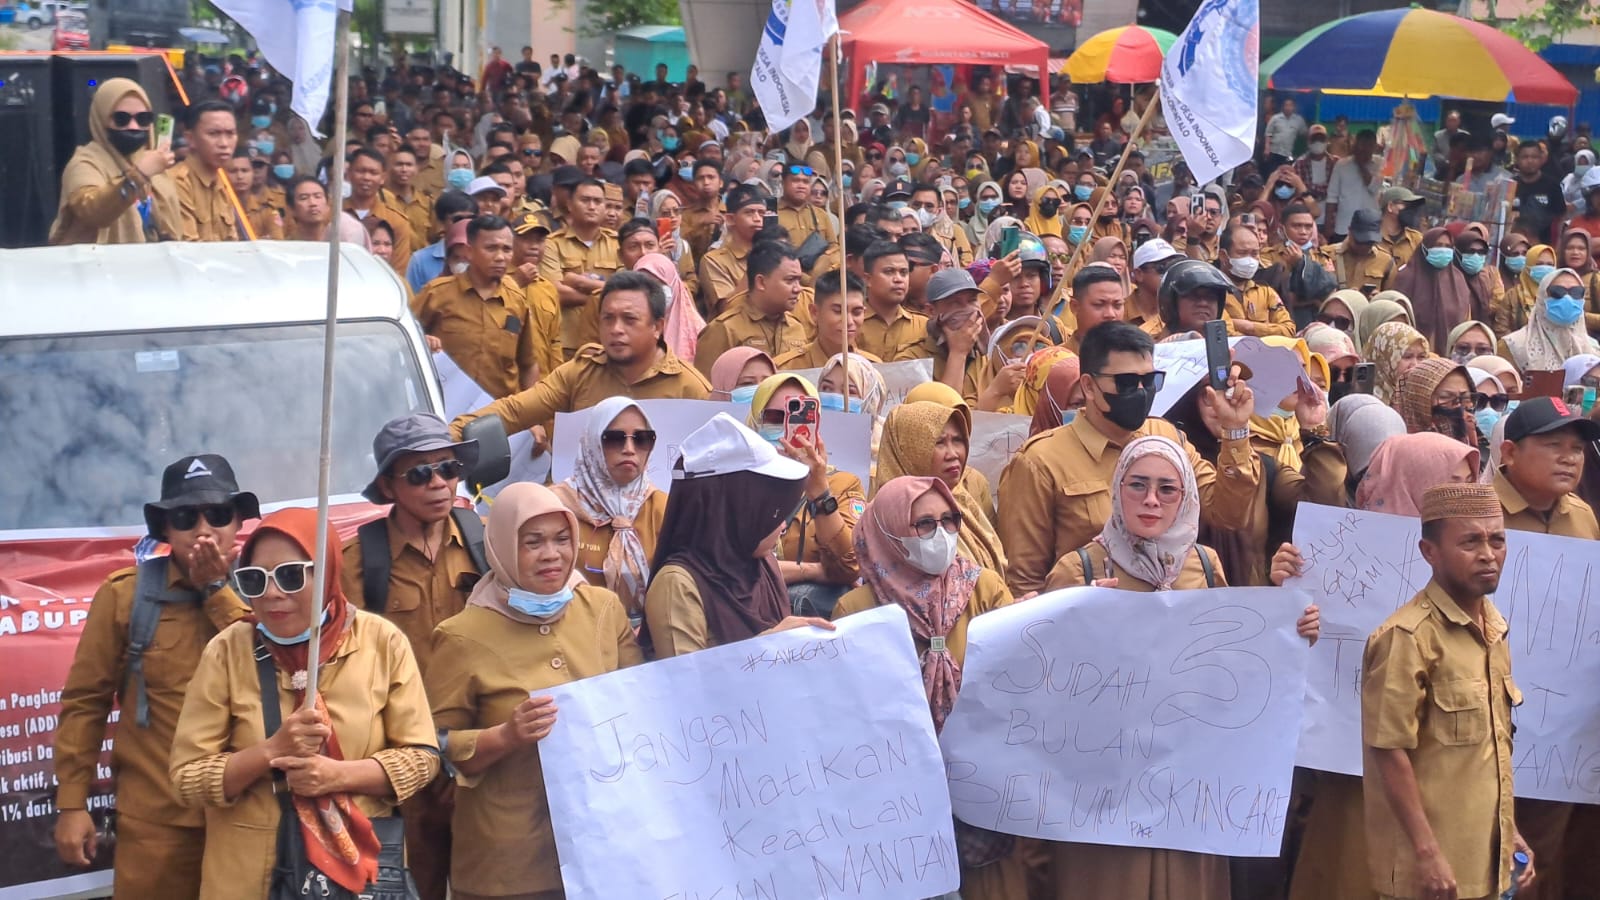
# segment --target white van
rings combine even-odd
[[[54,849],[53,775],[50,760],[59,697],[83,620],[98,584],[113,570],[132,564],[134,545],[143,534],[142,504],[158,496],[162,468],[183,454],[219,452],[231,462],[241,484],[268,505],[313,504],[317,491],[328,247],[314,243],[257,242],[233,244],[88,245],[0,251],[0,812],[0,898],[55,896],[109,887],[109,871],[83,872],[61,864]],[[405,287],[388,265],[348,244],[342,251],[334,410],[332,489],[335,524],[345,533],[379,511],[357,495],[373,474],[372,439],[384,422],[409,411],[442,411],[442,398],[422,332],[409,313]],[[104,828],[110,782],[103,782],[90,803]]]

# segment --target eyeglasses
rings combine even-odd
[[[602,447],[607,451],[623,449],[626,444],[631,441],[634,447],[639,451],[648,452],[654,447],[657,439],[657,431],[649,429],[641,429],[630,432],[616,429],[609,429],[601,432],[600,439]]]
[[[1464,344],[1457,344],[1454,348],[1452,356],[1463,356],[1468,360],[1480,356],[1492,355],[1494,352],[1494,348],[1487,344],[1472,345]]]
[[[1489,395],[1480,392],[1473,394],[1473,411],[1480,411],[1486,409],[1491,409],[1503,413],[1509,404],[1510,398],[1507,394]]]
[[[815,175],[815,171],[809,166],[795,164],[791,164],[784,169],[784,173],[788,175],[802,175],[810,177]]]
[[[406,470],[403,474],[404,479],[413,486],[424,486],[431,482],[435,474],[445,481],[449,481],[459,478],[465,467],[461,461],[454,459],[450,459],[431,464],[421,464]]]
[[[111,117],[112,124],[119,129],[126,129],[130,123],[136,123],[140,127],[148,127],[154,122],[154,115],[150,110],[137,113],[130,113],[123,111],[114,111]]]
[[[1092,373],[1092,377],[1097,378],[1103,377],[1112,379],[1116,389],[1115,393],[1119,395],[1141,389],[1154,393],[1158,393],[1164,385],[1165,371],[1156,370],[1148,373],[1120,373],[1116,374]]]
[[[1475,393],[1465,391],[1452,394],[1437,394],[1434,399],[1434,406],[1454,410],[1470,407],[1474,404]]]
[[[1142,500],[1146,498],[1153,489],[1159,501],[1164,505],[1175,503],[1182,498],[1182,489],[1180,485],[1171,481],[1161,481],[1153,482],[1147,477],[1130,477],[1123,482],[1123,489]]]
[[[1553,299],[1570,298],[1576,300],[1582,300],[1585,295],[1585,290],[1582,285],[1578,285],[1570,287],[1565,287],[1557,285],[1553,285],[1548,290],[1548,296]]]
[[[225,527],[235,520],[237,510],[231,505],[208,505],[180,507],[168,510],[165,514],[166,523],[171,528],[178,531],[189,531],[197,527],[202,515],[208,524],[215,528]]]
[[[928,538],[934,535],[937,529],[942,528],[948,533],[956,533],[960,531],[964,520],[962,513],[958,511],[950,511],[938,517],[926,516],[917,519],[912,522],[912,527],[917,536],[921,538]]]
[[[234,584],[239,594],[246,599],[257,599],[265,594],[269,580],[284,594],[297,593],[306,587],[310,571],[314,564],[310,561],[293,561],[280,564],[270,571],[260,566],[241,567],[233,573]]]
[[[1316,321],[1322,324],[1328,325],[1342,331],[1349,331],[1353,325],[1353,320],[1348,317],[1323,314],[1316,315]]]

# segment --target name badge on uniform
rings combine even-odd
[[[514,335],[519,334],[522,329],[522,324],[521,319],[515,316],[509,316],[504,325],[506,331]]]

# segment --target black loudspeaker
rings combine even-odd
[[[54,55],[54,83],[57,114],[55,118],[56,164],[58,171],[64,168],[76,148],[90,140],[88,120],[93,96],[101,83],[113,78],[127,78],[139,83],[148,95],[154,112],[176,114],[174,100],[170,97],[173,87],[166,61],[159,54],[88,54],[60,53]]]
[[[44,55],[0,54],[0,211],[0,247],[17,248],[44,244],[56,212],[60,170],[57,164],[52,120],[53,86],[51,58]]]

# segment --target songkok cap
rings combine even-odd
[[[606,200],[624,200],[624,193],[621,185],[609,182],[603,183],[603,195]]]
[[[1498,495],[1492,485],[1465,483],[1445,483],[1429,488],[1423,495],[1421,519],[1424,523],[1449,518],[1480,518],[1497,517],[1503,514]]]

